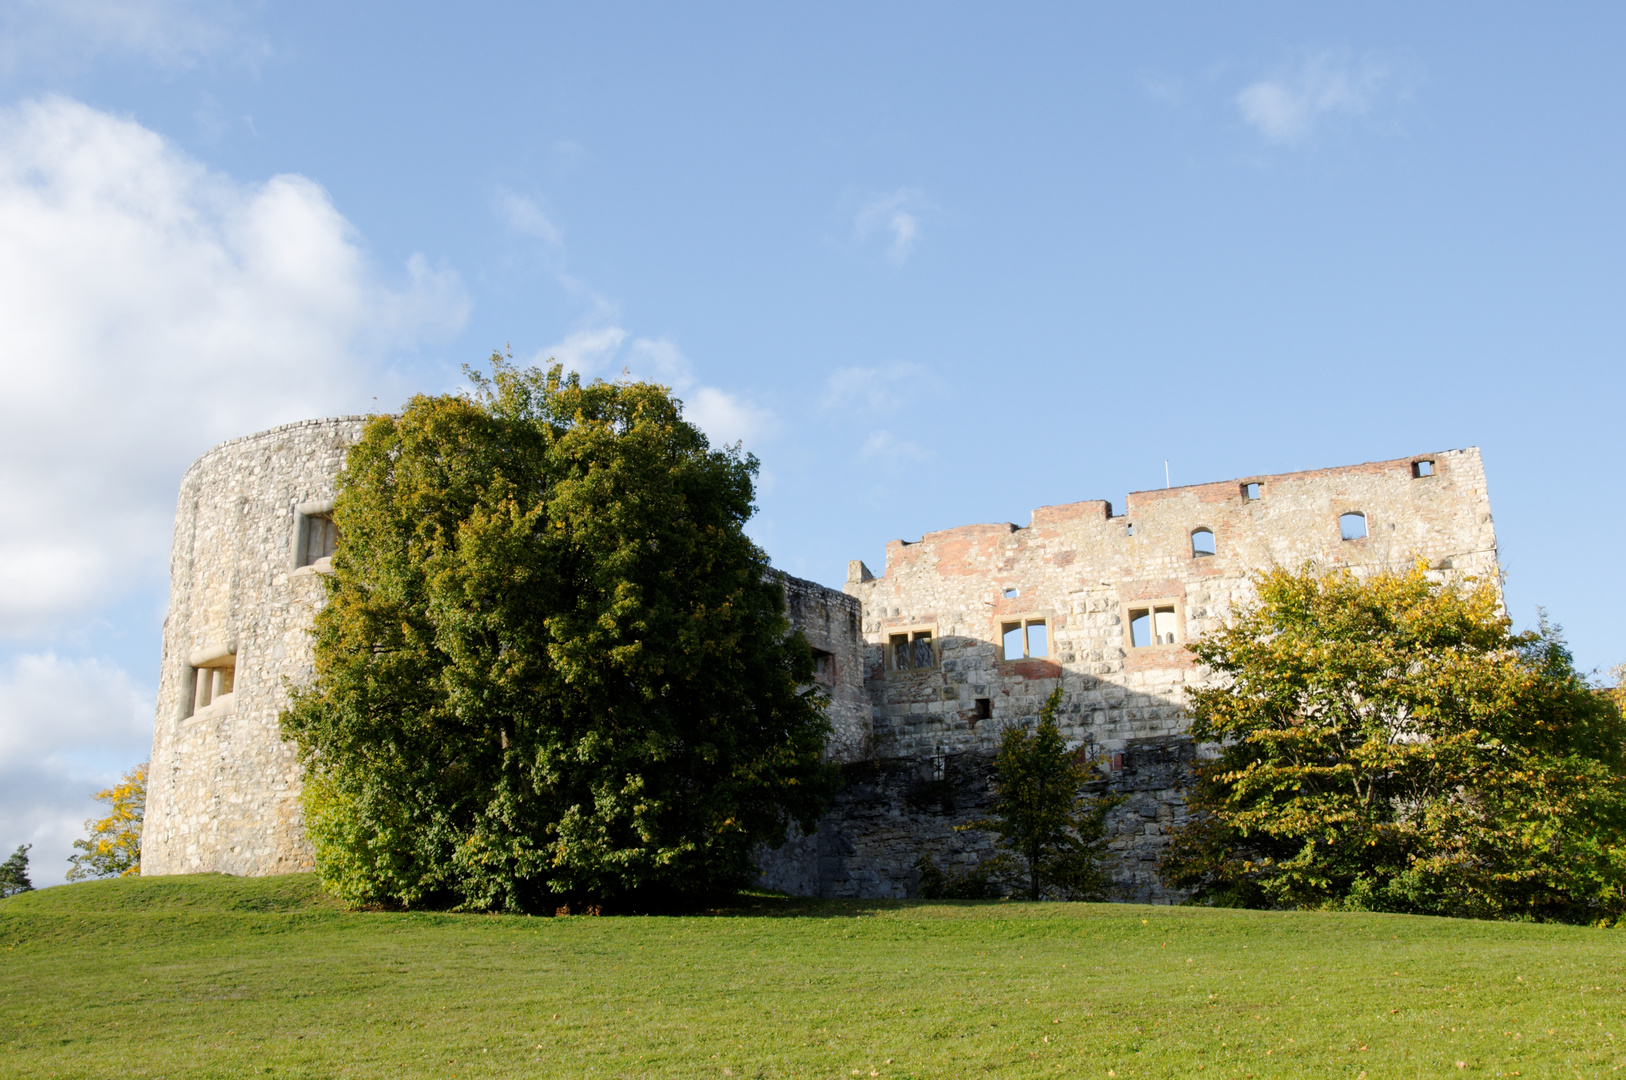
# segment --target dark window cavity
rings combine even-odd
[[[975,701],[975,712],[974,716],[977,721],[991,719],[992,715],[992,703],[990,698],[977,698]]]
[[[934,668],[938,665],[933,634],[929,629],[889,635],[889,651],[891,670],[922,670]]]

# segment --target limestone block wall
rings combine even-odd
[[[1200,676],[1183,644],[1222,624],[1234,605],[1252,596],[1250,574],[1273,565],[1349,566],[1359,573],[1406,566],[1421,557],[1440,575],[1497,577],[1496,544],[1480,454],[1470,448],[1363,465],[1133,493],[1120,516],[1103,500],[1039,508],[1026,528],[1007,523],[965,526],[888,544],[885,573],[874,579],[857,563],[845,591],[861,600],[877,752],[883,756],[928,756],[994,747],[1005,722],[1031,718],[1056,685],[1065,690],[1064,730],[1073,741],[1120,752],[1128,740],[1182,733],[1184,687]],[[1172,607],[1175,643],[1133,649],[1127,636],[1130,610]],[[887,652],[892,636],[923,629],[930,631],[939,651],[936,667],[897,671]],[[1048,656],[1010,660],[1002,656],[1002,628],[1027,621],[1044,623]],[[1363,513],[1367,536],[1341,540],[1340,516]],[[1194,555],[1192,534],[1202,528],[1213,533],[1214,555]],[[988,718],[979,720],[977,699],[987,701]],[[1430,476],[1416,476],[1418,461],[1428,461]]]
[[[1185,818],[1182,771],[1193,757],[1184,710],[1185,689],[1204,678],[1184,644],[1221,625],[1234,607],[1252,597],[1251,573],[1272,566],[1348,566],[1359,574],[1425,560],[1436,575],[1498,578],[1496,543],[1481,455],[1470,448],[1353,466],[1132,493],[1122,515],[1103,500],[1040,508],[1026,528],[1007,523],[965,526],[888,544],[885,572],[876,579],[862,563],[852,563],[846,591],[860,601],[878,776],[943,775],[947,762],[990,759],[1007,724],[1032,722],[1053,688],[1065,691],[1060,723],[1068,741],[1101,754],[1114,789],[1131,797],[1109,818],[1119,896],[1145,900],[1170,900],[1154,870],[1170,830]],[[879,787],[854,780],[816,833],[764,857],[765,881],[818,889],[823,895],[904,896],[913,860],[925,849],[939,859],[974,858],[981,840],[963,833],[960,850],[909,807],[901,781]],[[1134,648],[1128,631],[1131,611],[1166,608],[1173,641]],[[1006,659],[1001,642],[1005,628],[1042,625],[1046,655]],[[935,653],[925,667],[895,663],[894,641],[928,635]],[[1339,519],[1350,512],[1364,515],[1365,537],[1343,540]],[[1213,555],[1195,553],[1192,535],[1200,529],[1212,534]]]
[[[810,581],[781,574],[786,596],[787,615],[791,625],[802,633],[814,651],[818,666],[815,677],[831,699],[827,712],[832,725],[827,756],[837,762],[855,761],[868,756],[872,745],[871,706],[865,684],[865,652],[860,634],[861,610],[858,599]]]
[[[295,423],[224,443],[199,458],[182,479],[171,558],[171,596],[165,627],[142,853],[144,874],[214,872],[250,875],[285,873],[311,868],[298,802],[300,776],[293,748],[281,739],[276,718],[286,703],[286,681],[297,685],[312,678],[312,649],[306,633],[323,598],[322,565],[298,566],[312,516],[329,507],[346,449],[359,437],[366,418],[355,416]],[[200,690],[199,669],[211,685]]]

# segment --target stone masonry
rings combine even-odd
[[[873,754],[861,767],[849,767],[846,789],[813,837],[798,837],[763,859],[765,885],[815,896],[911,896],[919,854],[929,852],[940,865],[973,862],[988,849],[988,838],[951,829],[980,815],[993,754],[1005,725],[1032,723],[1052,689],[1063,688],[1062,731],[1073,745],[1091,749],[1109,766],[1110,787],[1127,798],[1110,819],[1119,897],[1146,901],[1171,899],[1154,870],[1170,829],[1183,819],[1183,779],[1196,751],[1185,733],[1184,690],[1204,677],[1183,644],[1223,624],[1232,607],[1252,596],[1251,573],[1273,566],[1348,567],[1358,574],[1406,567],[1421,557],[1437,576],[1499,579],[1494,530],[1480,454],[1472,448],[1362,465],[1132,493],[1122,515],[1100,500],[1039,508],[1026,528],[1008,523],[964,526],[889,544],[882,577],[855,561],[845,591],[862,603],[867,687],[873,708]],[[953,777],[955,810],[920,796]],[[1132,639],[1132,615],[1143,612],[1144,643]],[[1345,515],[1364,534],[1344,540]]]
[[[1154,870],[1171,828],[1183,821],[1183,789],[1195,755],[1183,711],[1185,689],[1205,678],[1183,644],[1218,626],[1252,594],[1251,574],[1270,565],[1348,567],[1358,574],[1407,566],[1421,557],[1436,576],[1498,578],[1496,544],[1480,454],[1472,448],[1347,467],[1132,493],[1122,515],[1100,500],[1040,508],[1028,525],[969,525],[889,544],[882,576],[854,561],[844,593],[782,574],[789,620],[814,649],[817,684],[830,696],[830,759],[843,767],[845,785],[816,831],[760,856],[764,885],[801,895],[877,898],[916,895],[922,853],[951,868],[965,868],[992,852],[990,836],[953,828],[987,815],[993,754],[1006,725],[1032,723],[1049,692],[1063,688],[1062,732],[1105,766],[1102,787],[1125,797],[1109,820],[1117,895],[1124,899],[1171,901]],[[178,506],[143,850],[144,873],[221,872],[258,875],[308,870],[312,860],[299,815],[299,763],[277,728],[288,690],[313,677],[309,627],[323,599],[335,479],[366,418],[346,417],[287,425],[220,445],[199,459],[183,478]]]
[[[143,874],[167,874],[211,871],[248,875],[287,873],[312,868],[299,808],[300,772],[293,748],[279,737],[278,714],[287,702],[287,685],[307,682],[314,674],[307,631],[324,596],[321,559],[304,566],[300,544],[330,505],[346,449],[360,436],[365,417],[299,422],[224,443],[202,456],[182,478],[171,558],[171,595],[165,627],[142,853]],[[221,687],[200,689],[200,673],[212,682],[219,671]]]

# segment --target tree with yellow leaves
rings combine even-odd
[[[74,841],[74,847],[81,852],[70,857],[71,867],[66,876],[70,880],[138,875],[140,871],[140,849],[142,825],[145,804],[148,763],[142,763],[126,773],[118,784],[95,794],[95,800],[108,804],[110,811],[104,819],[86,821],[87,838]]]
[[[1555,625],[1515,634],[1492,581],[1436,582],[1421,564],[1407,571],[1358,578],[1349,572],[1272,570],[1257,577],[1258,601],[1191,649],[1217,679],[1191,693],[1192,733],[1217,752],[1198,766],[1190,824],[1177,833],[1162,863],[1163,879],[1201,902],[1250,907],[1338,907],[1438,915],[1611,923],[1626,917],[1626,723],[1617,704],[1578,673]]]

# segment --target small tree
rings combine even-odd
[[[1085,754],[1068,750],[1055,720],[1063,695],[1059,686],[1048,698],[1033,729],[1013,725],[1004,731],[994,769],[994,817],[960,827],[995,832],[1001,852],[973,873],[969,885],[995,879],[1025,890],[1032,901],[1049,892],[1065,899],[1100,899],[1112,882],[1105,868],[1106,848],[1105,814],[1121,800],[1107,796],[1090,796],[1086,789],[1094,778],[1093,763]]]
[[[95,800],[108,804],[109,812],[105,819],[86,821],[87,837],[73,842],[79,853],[69,857],[71,867],[66,875],[68,880],[138,875],[140,871],[141,834],[146,797],[148,762],[130,769],[115,786],[96,793]]]
[[[1617,705],[1578,676],[1555,626],[1515,635],[1492,582],[1436,583],[1422,565],[1358,581],[1351,573],[1274,570],[1257,577],[1258,599],[1226,628],[1197,641],[1191,649],[1219,678],[1191,695],[1192,733],[1199,740],[1220,745],[1218,757],[1199,765],[1190,804],[1196,816],[1174,839],[1161,867],[1165,882],[1214,904],[1272,907],[1340,906],[1458,916],[1610,921],[1626,911],[1626,731]]]
[[[34,888],[28,876],[28,852],[32,845],[25,844],[18,847],[10,857],[0,864],[0,898],[7,897],[20,893],[30,891]]]

